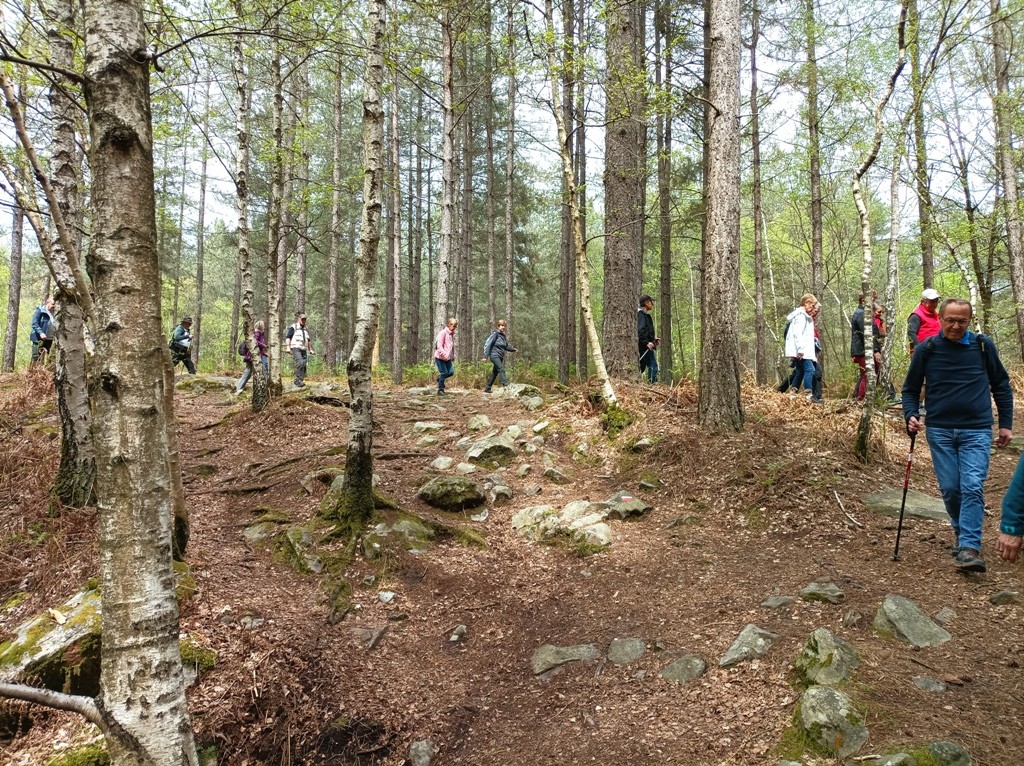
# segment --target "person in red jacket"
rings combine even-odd
[[[915,347],[928,338],[938,335],[941,329],[941,325],[937,311],[937,306],[941,296],[934,288],[927,288],[922,292],[921,301],[909,317],[907,330],[910,354],[913,354]]]

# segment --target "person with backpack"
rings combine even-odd
[[[484,389],[484,393],[491,393],[493,384],[496,378],[500,379],[502,386],[509,386],[504,365],[504,357],[506,352],[514,352],[518,350],[511,346],[506,338],[507,320],[498,320],[496,329],[489,336],[485,342],[483,350],[483,361],[491,361],[492,369]]]
[[[817,357],[815,345],[813,311],[818,302],[813,294],[807,293],[802,296],[801,302],[787,317],[788,327],[785,338],[785,355],[793,360],[794,374],[791,383],[791,397],[795,395],[802,383],[807,398],[814,401],[813,387],[815,364]]]
[[[913,435],[925,430],[939,487],[955,538],[953,552],[957,569],[966,572],[983,572],[987,570],[982,554],[982,526],[984,511],[984,483],[988,473],[994,421],[991,402],[994,397],[998,413],[998,434],[995,440],[997,447],[1006,447],[1012,438],[1013,395],[1008,375],[991,340],[968,329],[974,313],[971,302],[950,297],[944,301],[938,313],[941,325],[939,334],[916,346],[902,389],[902,405],[908,434]],[[928,390],[927,430],[923,424],[920,412],[920,393],[925,382]]]
[[[863,401],[866,391],[867,384],[866,367],[866,346],[864,320],[865,310],[864,305],[865,295],[860,293],[858,305],[850,318],[851,334],[850,355],[852,360],[859,368],[859,378],[854,391],[855,398],[859,401]]]
[[[43,303],[35,311],[32,317],[30,339],[32,345],[31,364],[44,364],[47,354],[53,343],[52,332],[53,316],[55,305],[53,296],[47,296]]]
[[[195,365],[191,357],[191,346],[193,338],[190,330],[193,319],[189,316],[183,316],[178,326],[174,328],[169,344],[169,348],[171,352],[172,367],[176,367],[180,363],[184,365],[189,375],[196,375]]]
[[[296,388],[303,388],[307,368],[308,356],[314,353],[309,333],[306,326],[307,317],[305,313],[299,312],[296,316],[296,322],[288,328],[286,338],[294,363],[294,378],[293,382]]]
[[[439,373],[437,395],[446,395],[445,386],[445,381],[454,375],[454,365],[453,361],[454,351],[454,333],[457,328],[458,322],[456,318],[449,316],[445,327],[441,329],[435,340],[434,352],[433,356]]]
[[[235,394],[239,396],[254,373],[252,356],[249,347],[247,338],[243,337],[239,345],[238,350],[245,363],[245,369],[236,386]],[[254,337],[265,374],[269,375],[269,365],[267,353],[267,344],[265,336],[266,326],[264,321],[260,320],[254,324]]]

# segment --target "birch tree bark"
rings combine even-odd
[[[342,135],[342,89],[341,85],[342,63],[340,55],[335,64],[332,118],[332,179],[330,247],[328,261],[328,293],[324,353],[328,371],[332,374],[336,373],[339,357],[337,345],[338,329],[338,269],[342,244],[341,217],[342,172],[341,161]]]
[[[253,362],[252,380],[253,390],[251,405],[254,412],[262,412],[270,403],[269,377],[265,374],[253,333],[255,324],[253,309],[254,294],[250,242],[249,199],[248,181],[249,171],[249,100],[248,79],[243,35],[237,34],[234,38],[232,48],[232,66],[235,86],[236,146],[234,178],[236,197],[238,253],[238,288],[243,319],[242,337],[246,339]],[[235,0],[235,9],[239,16],[243,14],[242,0]]]
[[[740,371],[738,341],[738,315],[740,222],[739,111],[740,22],[739,0],[710,0],[708,93],[710,102],[705,106],[707,153],[706,197],[707,202],[701,273],[701,362],[698,383],[698,419],[713,432],[739,431],[744,423],[740,396]]]
[[[934,283],[934,251],[933,220],[925,127],[925,90],[926,84],[921,72],[921,39],[920,16],[917,0],[910,0],[908,7],[908,53],[911,66],[911,82],[914,148],[913,168],[918,207],[919,237],[924,288],[932,287]]]
[[[401,226],[399,111],[399,80],[397,66],[393,71],[391,100],[390,107],[391,111],[390,164],[393,170],[392,177],[390,212],[393,219],[394,235],[390,243],[390,251],[392,280],[391,289],[393,296],[393,326],[391,334],[392,348],[391,347],[392,382],[401,385],[403,374],[402,356],[401,352],[402,340],[401,257],[402,251]]]
[[[55,268],[56,329],[54,346],[57,353],[54,376],[57,395],[57,407],[61,423],[61,461],[54,483],[54,492],[65,505],[81,507],[92,503],[96,469],[91,430],[92,417],[88,395],[86,335],[87,317],[77,297],[77,289],[69,263],[77,260],[78,237],[73,234],[79,229],[82,218],[80,184],[82,169],[77,144],[76,117],[79,109],[70,96],[73,87],[67,76],[55,74],[49,92],[52,132],[50,167],[54,197],[69,231],[69,242],[76,250],[69,256],[60,237],[53,242],[52,258]],[[74,71],[75,60],[72,31],[76,23],[75,4],[67,0],[55,0],[46,8],[50,23],[47,32],[52,62],[65,71]]]
[[[577,192],[574,167],[567,149],[567,131],[561,108],[559,73],[565,62],[560,62],[555,50],[554,13],[551,0],[545,0],[545,19],[548,42],[547,47],[548,72],[550,80],[551,100],[550,106],[556,122],[562,164],[563,178],[567,191],[573,225],[573,237],[577,263],[580,305],[602,398],[607,406],[617,406],[617,399],[605,363],[593,313],[590,293],[589,272],[579,208],[577,202]]]
[[[86,97],[90,130],[92,232],[89,266],[97,299],[96,350],[97,372],[90,383],[97,470],[96,484],[102,601],[101,710],[116,724],[107,743],[114,766],[198,764],[186,703],[178,637],[178,610],[172,566],[172,525],[176,466],[170,458],[169,422],[175,417],[167,392],[171,364],[161,328],[160,279],[157,255],[148,59],[142,3],[130,0],[96,0],[85,5],[86,49]]]
[[[267,219],[268,232],[266,285],[268,317],[267,321],[271,395],[280,396],[283,391],[281,364],[287,352],[282,350],[283,321],[281,300],[283,296],[278,291],[278,274],[280,267],[280,252],[282,205],[284,177],[283,138],[283,94],[280,29],[275,23],[271,70],[273,99],[272,112],[272,137],[273,143],[271,163],[270,194],[268,202]]]
[[[861,181],[876,159],[881,146],[883,131],[882,113],[895,88],[896,83],[906,63],[906,48],[905,35],[908,0],[903,0],[898,25],[898,60],[893,74],[890,78],[887,89],[873,110],[874,136],[872,145],[862,163],[855,172],[852,181],[852,191],[860,219],[861,247],[863,258],[863,267],[861,279],[861,291],[865,297],[865,324],[866,328],[873,295],[870,280],[873,259],[870,218],[862,189]],[[854,452],[863,463],[869,460],[869,444],[874,408],[875,372],[872,364],[867,364],[867,388],[858,428]],[[870,341],[866,333],[866,354],[870,352]]]
[[[384,115],[381,94],[384,82],[384,28],[385,0],[373,0],[368,9],[367,58],[363,98],[363,199],[360,228],[360,241],[355,270],[359,300],[356,316],[356,337],[348,362],[348,378],[351,397],[350,419],[345,476],[343,485],[346,507],[337,520],[342,534],[356,534],[370,518],[374,508],[372,483],[373,465],[373,393],[371,375],[371,359],[376,336],[379,305],[376,277],[381,221],[384,151]]]
[[[576,268],[576,260],[571,207],[568,200],[569,189],[562,178],[561,228],[559,282],[558,347],[558,378],[560,383],[568,385],[570,367],[575,355],[575,303],[574,299]],[[576,128],[574,94],[577,78],[575,43],[575,15],[574,0],[564,0],[562,8],[562,22],[563,34],[561,45],[565,53],[565,65],[562,72],[563,91],[561,102],[558,106],[562,111],[566,127],[567,145],[562,149],[574,158],[576,148],[572,137]]]

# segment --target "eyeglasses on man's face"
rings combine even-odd
[[[961,327],[969,325],[971,320],[970,318],[962,319],[951,319],[943,318],[942,321],[944,323],[953,326],[959,326]]]

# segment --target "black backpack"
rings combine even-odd
[[[237,348],[237,352],[239,355],[244,357],[248,352],[247,339],[243,337],[240,341]]]

